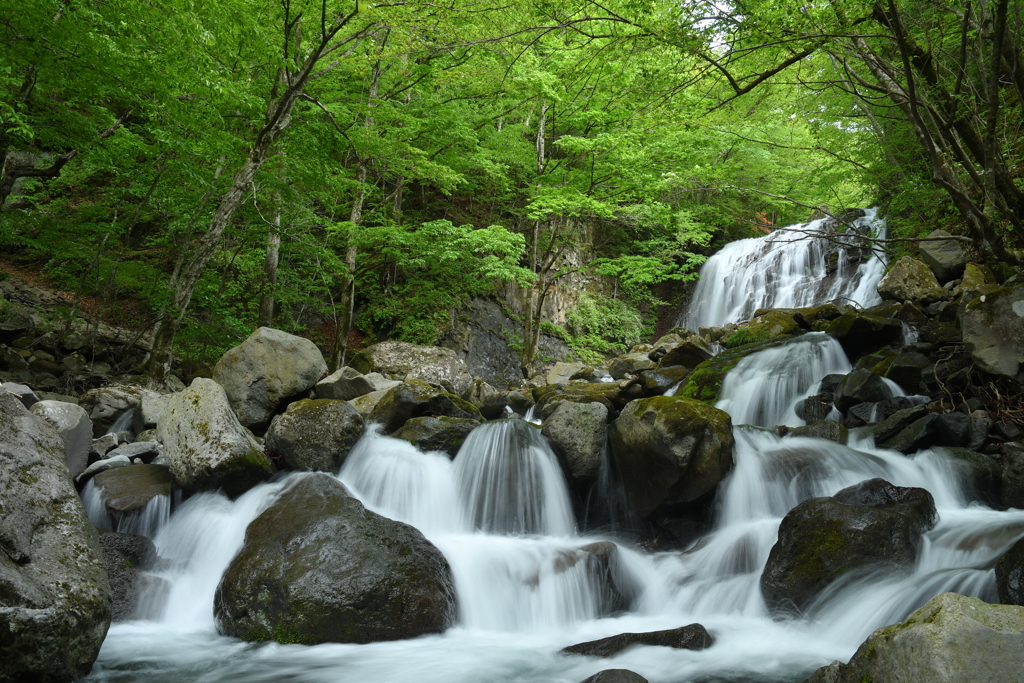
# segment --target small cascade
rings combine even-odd
[[[180,490],[173,493],[154,496],[143,509],[124,515],[118,522],[116,532],[140,535],[153,538],[161,528],[169,521],[172,507],[181,503],[182,496]]]
[[[866,308],[882,302],[875,288],[884,273],[885,263],[878,255],[872,255],[854,267],[851,259],[862,254],[855,234],[837,234],[830,239],[816,236],[829,229],[830,219],[820,219],[776,230],[768,235],[729,243],[707,261],[701,269],[701,278],[691,298],[692,302],[677,324],[696,330],[703,326],[717,326],[749,319],[759,308],[793,308],[817,305],[828,302],[854,303]],[[877,209],[867,209],[864,216],[852,222],[853,230],[885,238],[885,221],[877,217]]]
[[[735,424],[748,424],[769,427],[777,425],[797,425],[802,424],[795,411],[796,402],[816,393],[821,379],[830,373],[850,373],[851,366],[839,342],[825,333],[809,333],[780,345],[749,356],[740,361],[724,380],[717,407],[730,413]]]
[[[133,428],[133,424],[135,408],[129,408],[120,414],[111,425],[107,432],[109,434],[120,434],[124,432],[129,432],[134,433]]]
[[[114,531],[113,523],[107,511],[99,489],[96,485],[94,480],[90,479],[82,490],[81,495],[82,502],[87,514],[88,518],[97,529],[109,531]]]
[[[575,526],[564,477],[554,453],[539,431],[523,420],[502,420],[485,424],[471,432],[454,461],[454,474],[473,527],[493,533],[509,533],[566,536],[573,533]]]

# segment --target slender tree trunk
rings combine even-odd
[[[279,194],[276,198],[273,222],[268,229],[267,245],[264,266],[264,270],[266,291],[261,299],[259,312],[258,327],[272,327],[275,302],[275,294],[279,259],[281,214],[281,203]]]

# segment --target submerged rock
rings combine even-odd
[[[582,683],[648,683],[647,679],[629,670],[621,669],[608,669],[597,673],[581,682]]]
[[[338,473],[351,450],[363,433],[364,418],[344,400],[322,399],[312,400],[306,399],[290,404],[287,410],[273,419],[265,437],[265,449],[275,457],[279,457],[289,468],[301,471],[321,471]]]
[[[214,368],[213,379],[223,387],[231,406],[242,425],[259,430],[266,428],[274,415],[284,404],[308,392],[327,371],[327,366],[319,350],[312,341],[271,328],[260,326],[243,343],[227,351]]]
[[[182,487],[191,491],[198,491],[222,488],[230,496],[240,495],[273,474],[273,467],[259,444],[239,422],[230,406],[224,389],[212,380],[197,377],[186,390],[174,395],[162,416],[157,429],[159,439],[164,445],[164,455],[169,459],[171,471]]]
[[[825,439],[836,443],[845,445],[848,440],[848,429],[833,420],[822,419],[809,425],[789,430],[786,436],[816,438]]]
[[[110,589],[95,527],[90,523],[69,474],[63,441],[51,424],[30,413],[16,396],[0,391],[0,597],[0,680],[66,683],[90,672],[110,623]]]
[[[932,496],[925,489],[895,486],[881,479],[871,479],[842,490],[832,497],[807,500],[793,508],[782,521],[777,542],[773,547],[760,581],[762,595],[773,614],[805,613],[820,593],[837,579],[856,570],[880,569],[889,572],[909,572],[914,566],[921,535],[935,524],[937,516]]]
[[[585,642],[564,648],[561,652],[565,654],[573,654],[598,657],[611,657],[630,647],[638,645],[657,646],[691,650],[702,650],[714,645],[714,639],[701,624],[695,623],[680,628],[644,633],[624,633],[598,640]]]
[[[299,476],[247,529],[244,545],[229,565],[217,589],[215,599],[215,614],[220,632],[246,640],[312,644],[329,642],[356,643],[405,639],[446,630],[456,615],[456,598],[451,571],[443,555],[414,528],[367,511],[336,478],[320,473]]]
[[[732,451],[733,443],[731,419],[727,413],[691,399],[659,396],[630,402],[612,425],[609,432],[612,453],[623,483],[629,507],[641,517],[648,517],[660,507],[694,502],[714,490],[733,465]]]
[[[1016,606],[986,604],[978,599],[945,592],[932,599],[902,622],[876,630],[858,649],[847,665],[837,661],[816,671],[806,683],[877,683],[900,682],[943,683],[1009,683],[1022,681],[1020,663],[1024,655],[1024,609]]]

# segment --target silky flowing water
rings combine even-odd
[[[632,669],[653,683],[802,681],[812,670],[835,659],[847,660],[872,630],[899,620],[944,590],[994,600],[993,560],[1024,533],[1024,510],[996,511],[974,501],[964,472],[940,451],[925,451],[910,457],[875,448],[872,437],[852,432],[849,446],[811,438],[779,437],[769,426],[796,422],[793,404],[814,391],[822,376],[851,369],[839,345],[823,334],[810,334],[744,359],[726,378],[719,405],[735,418],[735,468],[719,488],[717,513],[710,532],[687,552],[642,553],[626,536],[580,530],[586,520],[600,519],[603,528],[629,529],[607,467],[581,521],[575,519],[569,493],[553,452],[534,426],[519,420],[496,421],[477,428],[454,459],[369,431],[349,456],[338,478],[371,510],[418,527],[444,554],[452,567],[459,603],[458,622],[444,634],[370,645],[317,645],[250,644],[216,634],[212,598],[224,569],[241,546],[246,527],[298,473],[257,487],[233,502],[218,493],[202,493],[181,504],[153,538],[167,564],[143,601],[140,620],[113,625],[89,680],[167,682],[263,681],[389,683],[576,683],[607,667]],[[784,514],[803,499],[827,495],[873,476],[932,492],[940,521],[924,538],[916,568],[910,575],[854,574],[829,589],[803,619],[771,620],[760,594],[758,581]],[[715,646],[700,652],[649,647],[632,648],[609,660],[560,655],[558,650],[574,643],[620,633],[672,628],[699,621],[716,637]],[[611,564],[616,586],[631,604],[617,613],[605,578],[586,561],[582,546],[605,539],[618,542],[617,559]]]

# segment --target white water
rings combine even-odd
[[[798,423],[791,409],[828,373],[849,371],[849,362],[835,343],[822,335],[810,334],[743,360],[725,380],[719,405],[732,413],[736,427],[735,468],[718,490],[718,511],[710,533],[688,552],[644,553],[626,541],[619,544],[611,581],[627,599],[626,610],[614,613],[610,581],[588,561],[581,547],[605,537],[578,533],[561,472],[539,432],[524,423],[494,422],[475,430],[454,461],[439,453],[421,453],[409,444],[370,432],[352,451],[339,477],[368,508],[416,526],[444,553],[452,568],[459,601],[458,624],[443,634],[406,641],[360,645],[251,645],[217,635],[211,609],[219,578],[244,539],[245,527],[271,503],[288,480],[263,484],[233,502],[214,492],[196,496],[181,506],[154,536],[160,555],[170,562],[160,573],[169,588],[147,594],[141,621],[113,625],[90,679],[115,682],[239,681],[480,683],[576,683],[605,668],[630,668],[654,683],[694,681],[801,681],[814,669],[835,659],[847,660],[870,631],[897,620],[946,589],[992,599],[994,581],[991,562],[1024,533],[1024,511],[997,512],[971,501],[954,462],[938,451],[909,457],[875,448],[871,438],[852,433],[849,446],[811,438],[782,438],[764,427]],[[874,477],[931,491],[939,513],[939,524],[924,537],[916,568],[909,576],[854,575],[822,596],[806,619],[773,622],[760,595],[759,578],[783,516],[796,504]],[[698,620],[715,635],[716,645],[702,652],[642,647],[602,660],[557,654],[566,645],[618,633],[678,627]],[[588,504],[607,509],[616,502],[614,481],[606,468]]]
[[[701,278],[694,291],[690,305],[677,324],[696,330],[702,326],[718,326],[750,319],[759,308],[797,308],[832,302],[839,304],[850,303],[866,308],[882,302],[875,288],[884,273],[885,262],[875,255],[853,267],[846,247],[839,247],[836,272],[828,274],[826,258],[835,245],[827,239],[815,236],[827,221],[822,219],[775,230],[769,235],[729,243],[707,261],[700,271]],[[885,222],[877,216],[877,209],[868,209],[865,216],[852,222],[855,227],[870,230],[874,236],[885,238]]]

